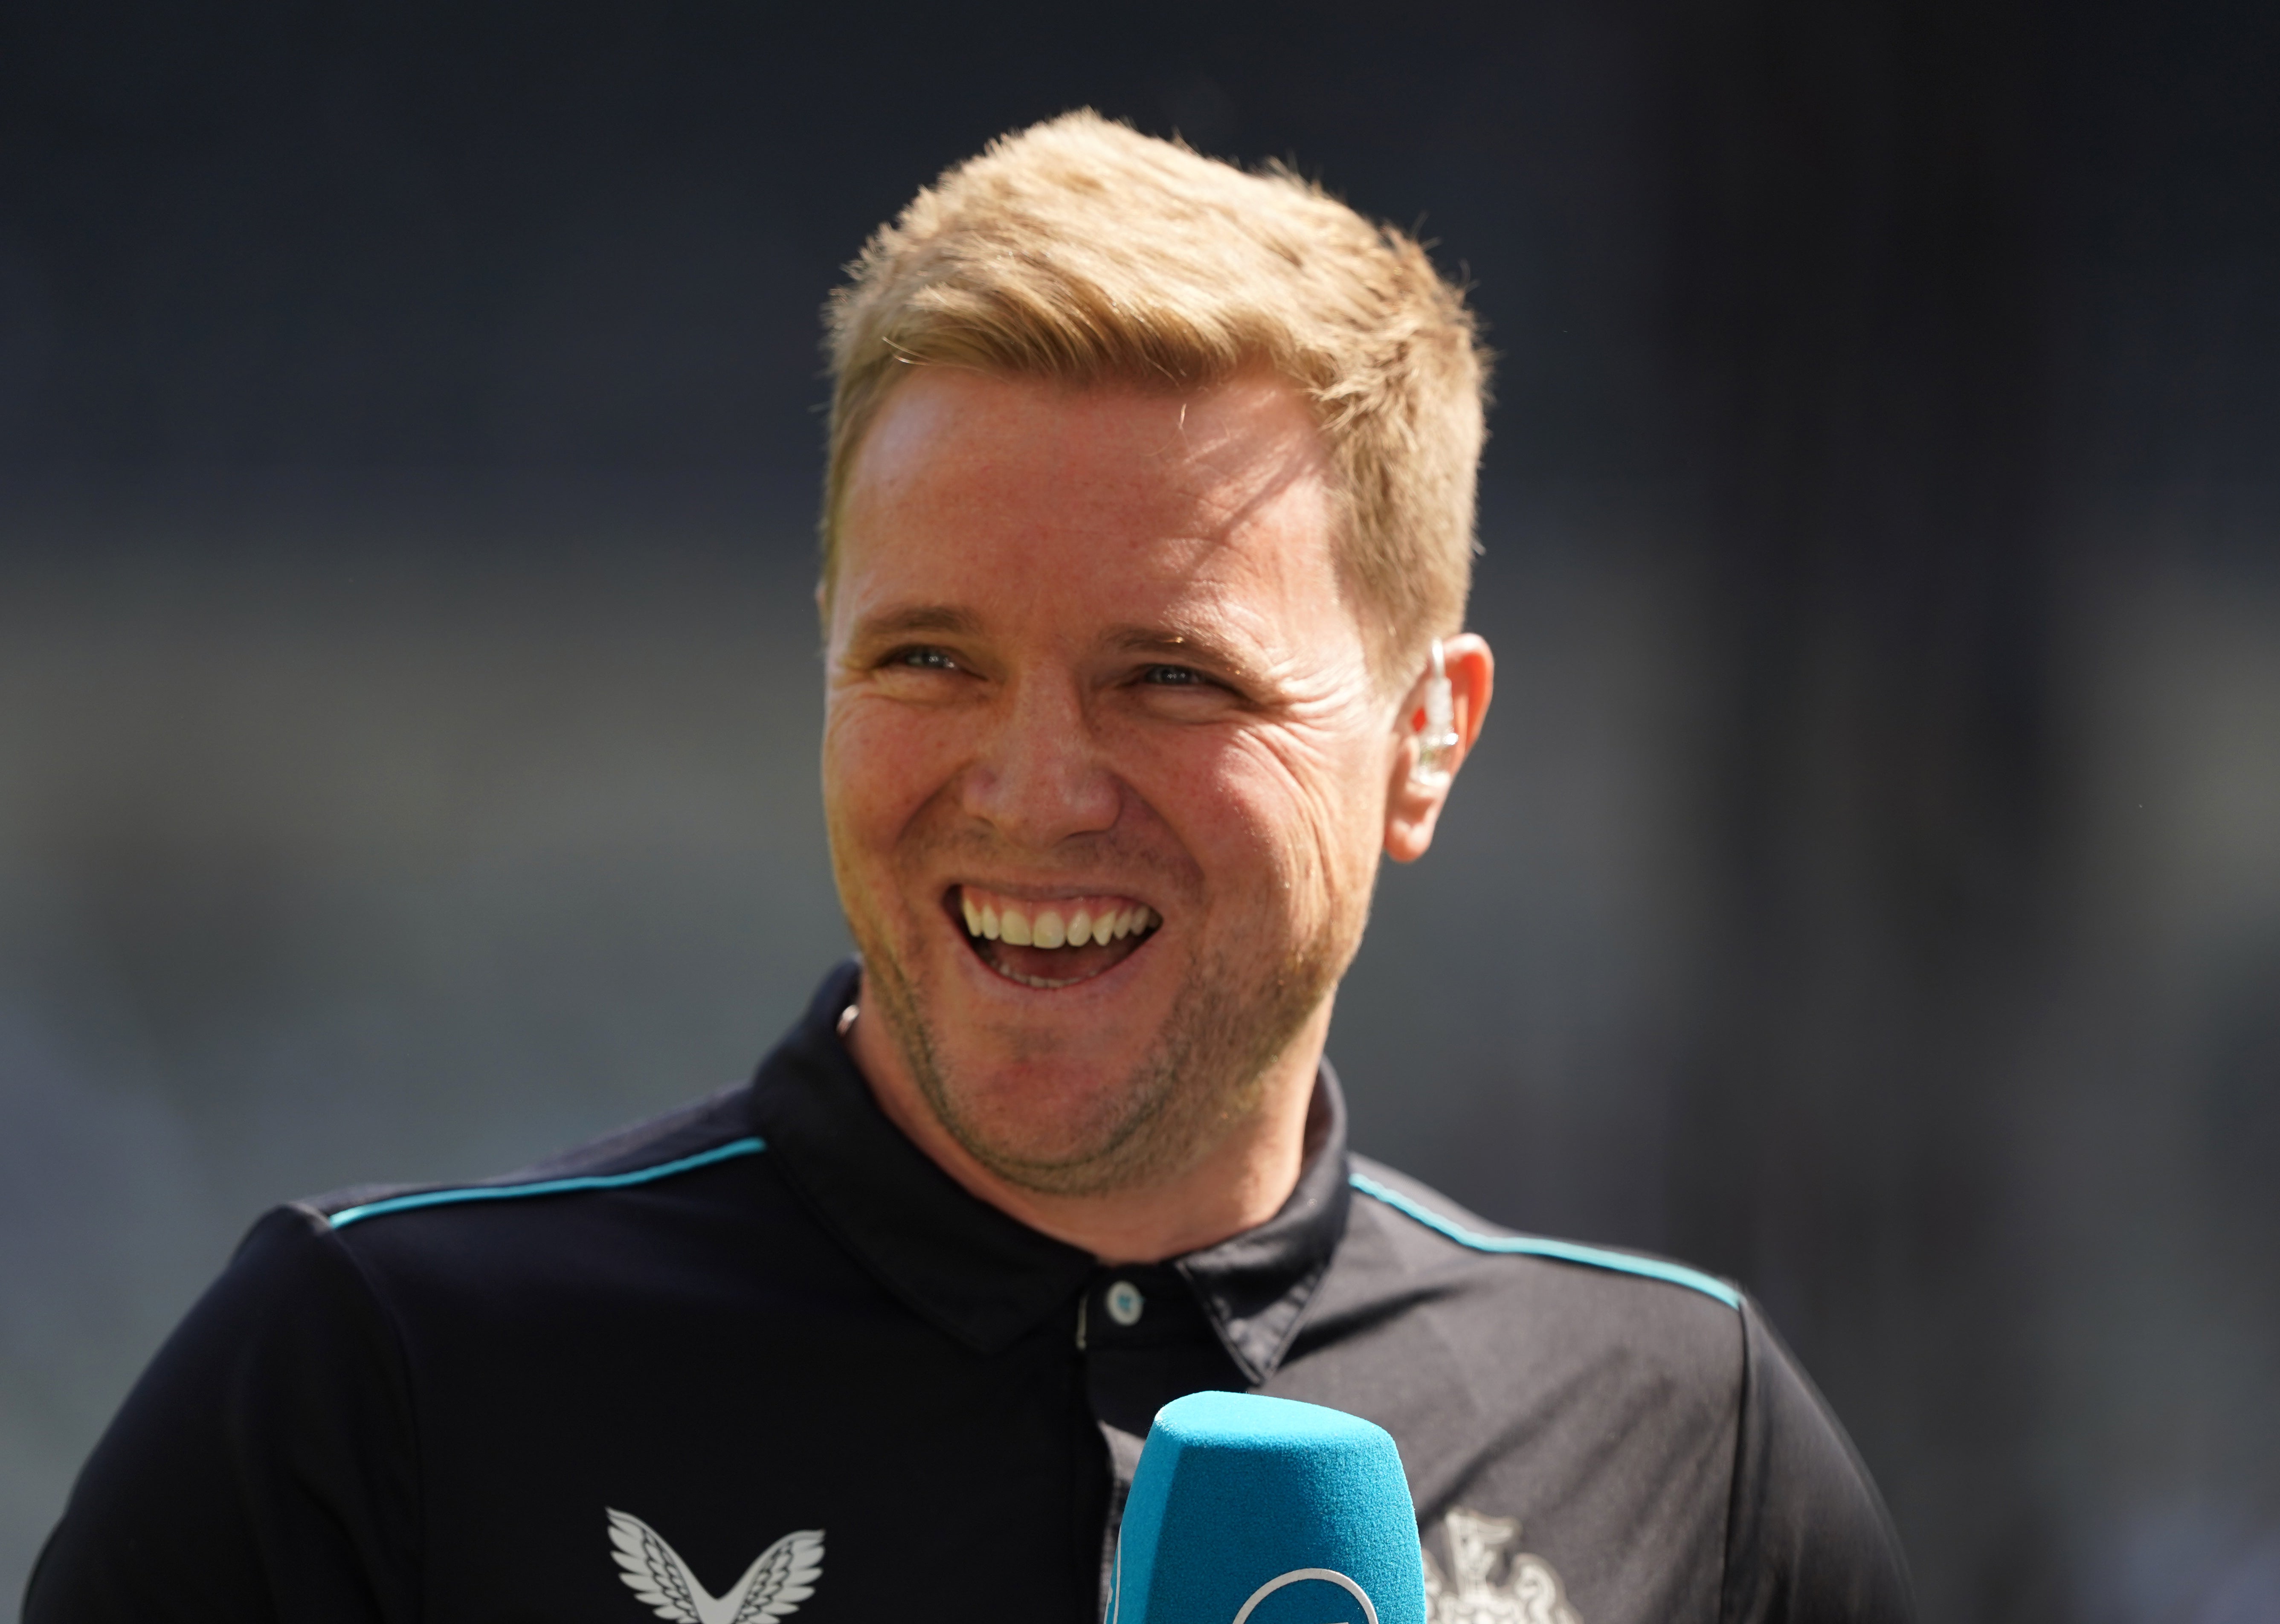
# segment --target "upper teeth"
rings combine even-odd
[[[970,895],[961,895],[961,907],[969,934],[1013,944],[1050,949],[1107,943],[1151,927],[1159,921],[1152,910],[1139,904],[1112,904],[1095,910],[1095,904],[1078,904],[1069,913],[1049,904],[1030,910],[1013,904],[976,903]]]

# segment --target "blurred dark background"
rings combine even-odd
[[[821,396],[814,313],[837,268],[918,184],[1002,130],[1084,103],[1245,163],[1285,157],[1469,276],[1501,360],[1475,617],[1502,657],[1498,708],[1434,854],[1388,879],[1334,1036],[1363,1147],[1510,1225],[1673,1251],[1758,1291],[1848,1421],[1908,1540],[1929,1620],[2280,1620],[2280,8],[2250,4],[1546,0],[1499,6],[775,7],[759,4],[12,4],[0,11],[0,1590],[15,1591],[80,1460],[142,1362],[266,1203],[365,1178],[443,1179],[495,1170],[744,1073],[843,947],[813,787],[819,683],[808,593]]]

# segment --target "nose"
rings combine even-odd
[[[1047,852],[1069,837],[1104,832],[1116,822],[1121,799],[1119,781],[1103,759],[1076,683],[1066,675],[1034,673],[1009,683],[1002,694],[986,737],[961,781],[964,811],[990,825],[1011,845],[1024,850]]]

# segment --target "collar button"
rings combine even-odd
[[[1118,1280],[1111,1284],[1105,1294],[1105,1304],[1109,1316],[1117,1325],[1128,1328],[1138,1322],[1144,1312],[1145,1300],[1142,1292],[1130,1281]]]

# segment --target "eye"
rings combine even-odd
[[[1221,676],[1187,665],[1150,664],[1139,666],[1128,681],[1136,699],[1165,716],[1191,720],[1224,715],[1229,706],[1245,704],[1244,693]]]
[[[956,661],[948,652],[937,647],[920,645],[897,649],[887,655],[881,662],[882,666],[896,666],[911,669],[938,671],[955,671],[960,669]]]

